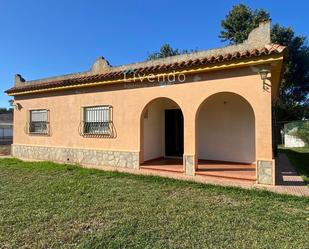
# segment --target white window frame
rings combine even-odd
[[[112,117],[111,108],[113,108],[109,105],[98,105],[96,106],[84,106],[82,109],[83,131],[83,135],[107,135],[105,136],[111,135],[111,127]]]
[[[28,113],[29,117],[28,118],[28,129],[27,129],[29,134],[44,135],[49,135],[49,110],[47,109],[30,109]],[[42,117],[38,117],[38,120],[32,120],[34,119],[33,114],[35,112],[41,113]],[[34,125],[38,125],[37,124],[41,125],[41,127],[45,127],[45,129],[41,128],[43,129],[37,131],[34,129],[33,128]]]

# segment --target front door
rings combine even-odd
[[[182,113],[180,109],[173,109],[169,110],[165,110],[165,155],[167,156],[178,157],[183,157],[184,139],[183,133],[184,133],[183,117]]]

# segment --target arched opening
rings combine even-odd
[[[225,175],[251,179],[255,180],[255,166],[254,164],[256,160],[255,155],[255,119],[254,112],[250,104],[244,98],[237,94],[228,92],[221,92],[213,95],[207,98],[201,105],[199,109],[197,118],[198,126],[197,130],[198,144],[198,158],[199,160],[197,172],[202,171],[212,174],[211,170],[217,169],[216,175],[220,176],[220,174]]]
[[[176,171],[179,172],[183,172],[183,165],[184,135],[183,114],[178,104],[170,99],[161,97],[154,100],[147,104],[142,112],[141,117],[141,168]]]

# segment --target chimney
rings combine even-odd
[[[19,86],[24,84],[25,80],[20,74],[15,74],[14,86]]]
[[[110,71],[111,67],[110,63],[103,57],[99,57],[95,62],[92,67],[91,70],[92,72],[97,73],[104,73]]]
[[[255,47],[259,47],[264,46],[271,43],[270,32],[270,20],[269,20],[259,23],[259,27],[256,28],[251,31],[246,42]]]

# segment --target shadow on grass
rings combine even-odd
[[[301,148],[279,148],[279,153],[283,153],[287,155],[288,158],[292,164],[295,168],[299,175],[301,175],[304,180],[308,185],[309,183],[309,147],[305,147]]]

